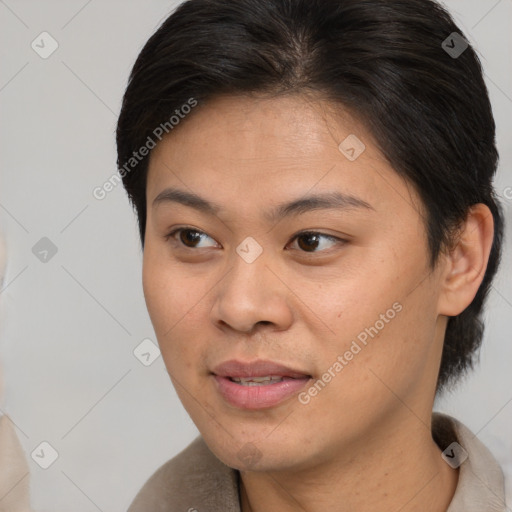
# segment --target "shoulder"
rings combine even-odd
[[[239,512],[238,481],[238,472],[222,463],[210,450],[202,437],[198,436],[192,443],[170,460],[164,464],[152,475],[139,492],[127,512],[172,512],[177,511],[184,512],[198,510],[208,510],[212,512]]]
[[[455,494],[447,512],[465,512],[485,510],[489,512],[505,512],[506,508],[503,471],[500,466],[486,446],[461,422],[444,414],[434,413],[432,419],[432,431],[434,439],[443,452],[445,461],[453,467],[459,469],[459,479]]]

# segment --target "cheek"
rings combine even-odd
[[[381,302],[381,306],[365,314],[365,325],[357,325],[349,338],[345,338],[344,346],[348,351],[348,356],[353,358],[348,372],[353,380],[364,382],[364,390],[358,390],[365,396],[365,400],[373,401],[373,397],[383,396],[393,399],[393,393],[403,397],[416,382],[421,382],[425,373],[430,373],[433,346],[436,336],[436,320],[435,305],[428,287],[420,287],[408,295],[388,292],[386,301]],[[349,352],[358,352],[353,356]]]
[[[436,313],[435,289],[417,260],[404,258],[400,262],[396,258],[376,260],[363,271],[353,276],[340,278],[336,285],[324,286],[325,297],[319,299],[323,318],[334,332],[324,342],[323,367],[328,370],[342,357],[342,370],[338,364],[333,373],[344,377],[336,379],[333,389],[339,386],[343,388],[342,396],[355,401],[363,397],[377,396],[386,389],[377,376],[394,389],[402,389],[423,371],[435,337]]]
[[[152,257],[149,251],[144,253],[143,272],[143,288],[146,305],[150,318],[161,348],[163,352],[167,344],[167,340],[171,338],[179,327],[180,318],[184,316],[186,312],[186,302],[183,296],[183,284],[176,278],[175,273],[171,272],[169,268],[159,263],[157,259]]]
[[[316,306],[322,318],[332,329],[335,342],[333,348],[340,349],[350,346],[351,340],[359,338],[363,343],[370,335],[368,331],[374,334],[384,333],[390,324],[394,323],[399,315],[400,303],[403,299],[404,279],[397,275],[397,269],[387,264],[369,260],[362,263],[355,271],[341,274],[333,281],[322,288],[322,294],[316,299]]]
[[[173,331],[183,317],[187,317],[187,311],[192,309],[196,289],[179,269],[168,260],[151,247],[148,243],[144,251],[143,266],[143,290],[147,308],[157,335],[163,336]]]
[[[143,288],[147,308],[162,354],[166,367],[170,374],[176,376],[180,382],[188,379],[192,375],[191,368],[197,368],[201,366],[201,351],[208,338],[204,332],[206,321],[205,317],[207,305],[205,288],[200,286],[204,281],[192,280],[176,267],[161,259],[156,257],[149,251],[144,254],[143,271]]]
[[[170,307],[172,304],[172,293],[167,287],[165,281],[165,274],[162,276],[162,269],[149,257],[145,253],[143,267],[143,290],[147,309],[155,331],[158,337],[162,336],[172,325],[172,318],[169,317],[169,312],[174,310]]]
[[[324,417],[325,435],[335,443],[341,429],[348,438],[357,437],[364,429],[376,424],[391,410],[397,407],[403,407],[402,402],[413,390],[417,382],[421,383],[427,365],[431,335],[426,328],[418,329],[418,311],[412,301],[403,301],[402,307],[391,310],[396,314],[388,313],[388,324],[381,320],[378,315],[365,313],[365,319],[361,321],[358,309],[347,312],[347,316],[352,312],[356,318],[352,327],[340,332],[327,351],[323,355],[323,373],[319,377],[320,382],[305,391],[309,396],[302,396],[302,402],[310,401],[303,409],[309,413],[304,421],[308,422],[310,418]],[[389,308],[375,310],[385,315]],[[422,327],[426,327],[427,321]]]

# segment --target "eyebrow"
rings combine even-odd
[[[335,209],[347,210],[352,209],[375,210],[369,203],[355,196],[335,191],[331,192],[309,195],[278,205],[264,215],[270,221],[274,222],[290,216],[303,214],[307,212],[316,210]],[[156,196],[152,204],[153,209],[164,203],[175,202],[209,215],[216,215],[224,210],[221,206],[202,197],[197,194],[175,188],[166,188]]]

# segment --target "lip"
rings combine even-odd
[[[268,361],[261,360],[245,363],[235,360],[230,360],[219,365],[212,371],[217,390],[226,402],[235,407],[243,409],[252,410],[274,407],[299,392],[310,381],[311,376],[305,372]],[[230,377],[244,378],[271,376],[269,375],[285,377],[286,379],[280,382],[256,386],[244,386],[232,381]]]
[[[236,360],[229,360],[215,367],[212,371],[215,375],[222,377],[243,377],[247,378],[252,377],[262,377],[270,375],[275,375],[284,377],[299,378],[309,376],[307,372],[292,368],[266,360],[258,360],[246,363]]]

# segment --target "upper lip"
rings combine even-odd
[[[303,371],[265,360],[258,360],[250,362],[244,362],[236,360],[230,360],[217,365],[212,371],[215,375],[223,377],[247,378],[252,377],[263,377],[272,375],[295,378],[311,377],[308,373]]]

